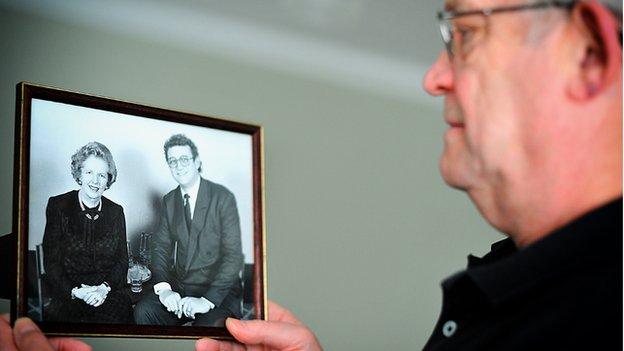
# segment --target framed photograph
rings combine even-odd
[[[16,236],[16,287],[11,319],[29,316],[49,335],[184,338],[210,337],[231,338],[224,325],[225,318],[267,319],[262,127],[255,125],[148,106],[20,82],[17,87],[15,152],[13,232]]]

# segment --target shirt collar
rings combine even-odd
[[[187,194],[191,197],[192,201],[193,201],[198,198],[197,197],[201,181],[201,177],[198,177],[197,181],[193,184],[187,192],[180,185],[180,189],[182,197],[184,200],[184,195]]]
[[[506,239],[492,245],[492,251],[482,258],[470,256],[467,270],[449,278],[442,284],[446,289],[463,276],[467,276],[484,294],[491,303],[498,304],[526,291],[535,286],[589,264],[600,265],[621,265],[622,259],[622,198],[619,198],[578,218],[535,243],[521,250],[517,250],[511,239]]]

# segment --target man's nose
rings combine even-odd
[[[436,96],[443,95],[452,90],[453,82],[453,74],[448,55],[446,51],[442,51],[435,62],[430,67],[423,80],[423,88],[430,94]]]

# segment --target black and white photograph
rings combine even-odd
[[[18,265],[24,268],[18,276],[18,295],[17,316],[25,315],[38,322],[44,331],[71,335],[114,334],[169,336],[192,336],[199,327],[202,334],[211,329],[216,336],[225,335],[224,322],[229,317],[240,319],[264,319],[264,261],[261,174],[261,128],[255,126],[180,113],[24,84],[32,93],[23,95],[26,106],[18,115],[23,129],[20,150],[21,172],[17,175],[21,191],[16,195],[21,206],[17,220],[23,225],[18,237]]]

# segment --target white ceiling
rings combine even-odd
[[[0,0],[0,6],[65,22],[176,46],[231,60],[235,60],[304,77],[318,79],[399,99],[429,103],[434,102],[423,93],[419,85],[427,66],[442,47],[434,18],[441,1],[389,0],[232,0],[223,1],[197,0],[174,1],[151,0]]]

